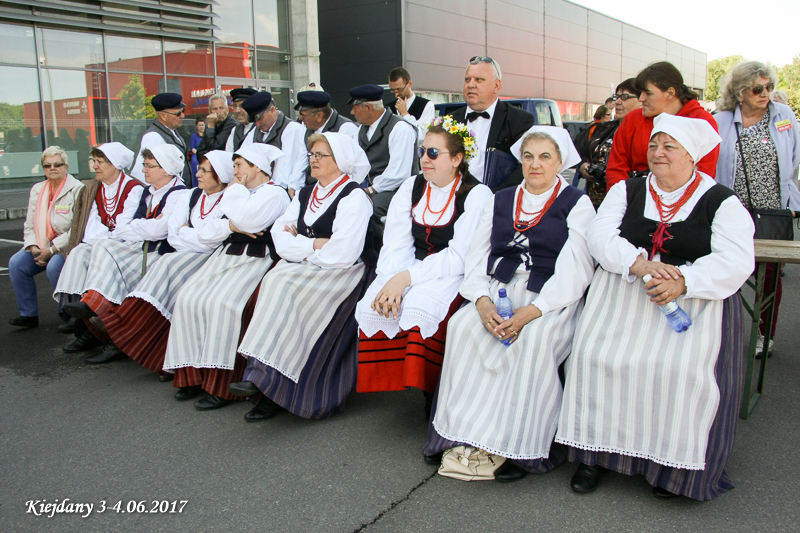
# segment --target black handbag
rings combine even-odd
[[[514,156],[495,148],[491,148],[486,151],[486,157],[484,167],[484,184],[491,188],[497,187],[506,181],[516,168],[518,164],[517,160]]]
[[[742,161],[748,195],[748,206],[746,206],[755,224],[755,232],[754,239],[777,240],[794,240],[793,229],[793,215],[792,211],[788,209],[788,200],[787,203],[787,209],[761,209],[753,208],[751,195],[749,174],[747,170],[747,164],[742,147],[741,142],[738,125],[736,126],[737,138],[737,144]]]

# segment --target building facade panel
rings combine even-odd
[[[621,67],[621,55],[610,53],[589,47],[588,52],[588,66],[601,69],[609,70],[619,74]],[[592,78],[590,77],[590,83]]]
[[[622,29],[623,23],[594,11],[588,10],[588,26],[590,30],[600,32],[618,39],[622,39]]]
[[[544,73],[545,83],[548,88],[551,81],[563,81],[586,85],[587,81],[587,69],[586,65],[570,63],[549,57],[545,57],[544,62]]]
[[[498,0],[487,0],[487,22],[496,24],[507,27],[534,33],[542,34],[544,30],[543,25],[543,14],[540,12],[523,7]]]
[[[543,57],[544,53],[544,35],[516,29],[491,23],[487,25],[488,33],[488,39],[490,43],[490,48],[500,49],[520,52],[531,55]]]
[[[534,56],[523,53],[493,48],[489,47],[489,56],[493,58],[501,65],[502,74],[504,80],[506,74],[512,74],[525,77],[543,77],[543,58],[540,56]]]
[[[561,101],[582,102],[586,102],[587,92],[587,87],[585,83],[576,83],[565,81],[552,80],[546,77],[544,85],[543,97]]]
[[[582,46],[587,46],[587,29],[585,24],[579,24],[577,20],[569,21],[554,17],[548,13],[544,15],[545,36],[549,37],[553,37],[563,41]]]
[[[566,63],[582,65],[585,67],[587,59],[587,47],[567,42],[551,36],[545,36],[544,40],[545,46],[545,59],[560,61]],[[549,73],[546,75],[549,77]]]
[[[547,15],[559,18],[563,20],[586,26],[587,13],[587,9],[583,7],[564,0],[545,0],[545,6],[544,10]]]
[[[406,27],[410,29],[408,33],[435,36],[455,42],[472,44],[485,31],[485,22],[477,19],[462,15],[453,15],[437,7],[409,3],[406,8],[405,15]],[[446,17],[451,21],[447,24],[441,24],[441,20]]]
[[[588,31],[588,47],[591,49],[601,51],[612,54],[618,57],[621,55],[622,40],[620,38],[609,35],[590,28]]]

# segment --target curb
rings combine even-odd
[[[26,218],[27,214],[27,207],[18,207],[16,208],[0,209],[0,221],[9,220],[22,219]]]

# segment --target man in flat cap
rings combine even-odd
[[[358,140],[360,146],[367,154],[371,167],[370,173],[362,185],[370,195],[374,206],[373,229],[377,248],[381,245],[382,241],[384,223],[379,220],[386,216],[390,202],[396,191],[405,180],[417,172],[418,163],[415,152],[417,137],[416,128],[385,108],[382,99],[385,89],[376,85],[363,85],[351,89],[348,104],[352,106],[351,113],[360,125]]]
[[[298,119],[306,128],[304,140],[307,144],[308,137],[314,133],[335,132],[343,133],[358,142],[358,126],[349,119],[341,116],[330,105],[331,97],[328,93],[314,90],[298,92],[297,97],[297,103],[294,108],[298,113]],[[310,168],[306,168],[306,184],[313,184],[316,180],[310,176]]]
[[[229,113],[228,98],[225,94],[217,93],[209,98],[209,113],[206,118],[206,128],[201,142],[197,150],[196,154],[198,161],[207,153],[214,150],[224,150],[229,136],[239,122]]]
[[[131,168],[129,174],[141,182],[145,182],[145,176],[142,170],[143,166],[143,151],[161,144],[168,144],[176,146],[183,154],[187,154],[187,145],[185,141],[176,130],[182,125],[186,104],[182,102],[182,95],[175,93],[161,93],[153,97],[151,103],[157,114],[157,118],[147,130],[141,140],[139,151],[134,164]],[[181,178],[187,187],[191,187],[192,181],[192,175],[189,160],[185,158],[184,167]]]
[[[421,145],[427,133],[427,127],[435,117],[435,110],[433,102],[415,94],[412,88],[413,84],[409,72],[402,67],[398,67],[389,72],[389,87],[397,98],[395,105],[398,114],[418,130],[418,143]]]
[[[305,137],[305,128],[298,123],[288,118],[276,108],[270,92],[258,92],[246,99],[242,106],[248,113],[249,119],[255,126],[247,135],[242,146],[252,143],[262,143],[274,146],[282,151],[286,157],[277,160],[273,172],[273,182],[287,189],[290,196],[294,196],[295,191],[305,186],[305,171],[308,166],[307,148],[304,141]]]
[[[252,88],[237,88],[230,91],[230,95],[232,103],[233,116],[238,123],[231,134],[228,138],[224,149],[229,152],[234,152],[240,148],[243,144],[244,140],[252,127],[250,123],[248,114],[242,106],[243,102],[258,91]]]

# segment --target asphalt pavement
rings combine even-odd
[[[211,412],[197,412],[190,402],[176,402],[172,383],[160,383],[154,375],[128,359],[100,366],[85,366],[84,355],[65,355],[60,349],[72,339],[55,331],[59,321],[46,278],[39,275],[40,328],[21,331],[6,324],[18,312],[5,266],[21,240],[21,220],[0,222],[0,403],[0,532],[141,531],[391,532],[404,531],[468,532],[525,531],[798,531],[800,520],[800,469],[795,461],[800,433],[800,330],[797,326],[800,267],[788,265],[784,279],[784,296],[774,354],[769,361],[765,392],[748,420],[739,422],[736,445],[727,468],[737,487],[711,502],[655,499],[645,478],[608,474],[595,494],[573,494],[567,485],[577,465],[567,463],[546,475],[530,475],[517,483],[463,482],[435,475],[435,469],[422,461],[421,450],[427,436],[420,391],[352,395],[344,413],[322,421],[309,421],[284,413],[260,424],[246,423],[242,418],[251,406],[242,402]],[[66,504],[93,504],[92,512],[50,514],[47,506],[68,500]]]

